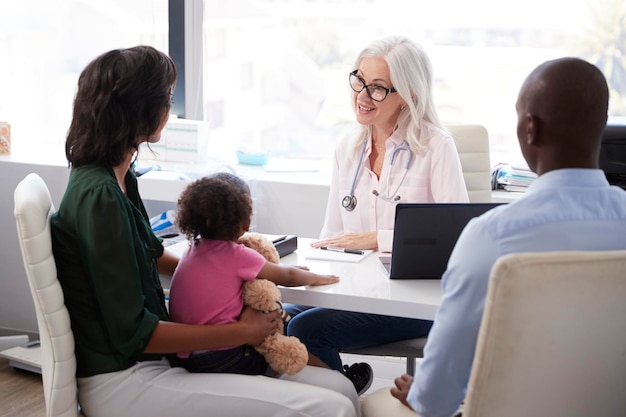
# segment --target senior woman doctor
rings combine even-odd
[[[314,243],[313,247],[328,246],[356,249],[376,249],[390,252],[392,239],[396,204],[401,203],[464,203],[469,201],[458,153],[453,140],[440,123],[432,97],[432,70],[429,58],[420,46],[403,37],[390,37],[372,43],[358,57],[354,70],[349,75],[350,86],[353,91],[353,107],[360,127],[355,135],[344,138],[335,151],[333,174],[325,220],[320,240]]]
[[[353,105],[360,128],[356,134],[341,141],[335,152],[333,175],[325,220],[320,240],[314,243],[313,247],[328,246],[355,249],[391,250],[396,204],[401,203],[465,203],[469,201],[458,154],[454,141],[441,125],[432,98],[432,72],[430,60],[421,47],[405,37],[389,37],[372,43],[358,55],[355,66],[348,76],[349,84],[353,92]],[[341,371],[352,381],[359,395],[367,389],[373,378],[371,367],[364,363],[342,367],[339,349],[352,349],[427,335],[433,322],[429,321],[288,305],[287,310],[292,317],[288,327],[288,334],[299,337],[312,353],[334,369]]]

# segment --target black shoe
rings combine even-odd
[[[366,363],[356,363],[350,366],[344,364],[344,374],[347,378],[351,380],[359,396],[365,392],[371,386],[373,379],[373,371],[370,365]]]

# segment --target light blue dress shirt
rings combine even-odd
[[[447,270],[442,278],[444,296],[432,327],[422,360],[416,371],[414,382],[409,393],[408,402],[423,417],[453,415],[465,396],[486,295],[490,270],[497,259],[507,253],[568,250],[613,250],[626,249],[626,190],[609,185],[602,170],[582,169],[564,169],[549,172],[539,177],[529,188],[523,197],[509,204],[498,207],[471,221],[463,231],[450,257]]]

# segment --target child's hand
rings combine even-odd
[[[309,285],[315,286],[326,285],[336,283],[340,280],[338,276],[332,275],[319,275],[315,274],[315,276],[312,281]]]
[[[293,267],[300,269],[301,270],[308,271],[310,270],[308,266],[300,266],[298,265]]]

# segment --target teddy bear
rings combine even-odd
[[[264,356],[266,360],[273,370],[280,374],[285,373],[292,375],[303,369],[308,361],[308,352],[304,344],[296,337],[284,335],[283,331],[284,325],[290,318],[283,308],[279,289],[273,282],[263,279],[255,279],[244,284],[243,293],[244,305],[249,306],[257,310],[267,312],[280,310],[282,319],[277,332],[269,336],[259,345],[255,349]],[[237,242],[257,251],[269,262],[278,263],[280,258],[276,249],[272,243],[260,233],[246,232]]]

